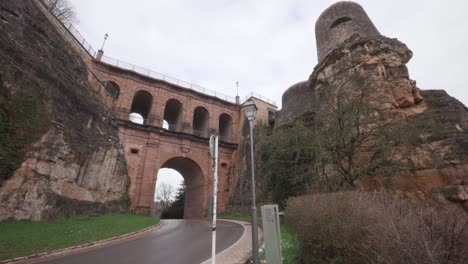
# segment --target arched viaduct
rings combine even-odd
[[[186,183],[185,218],[204,218],[207,212],[208,200],[213,190],[213,173],[208,147],[208,139],[211,134],[218,134],[220,138],[220,145],[218,209],[222,212],[226,207],[229,195],[233,190],[238,174],[238,147],[241,141],[244,119],[238,97],[221,99],[219,94],[164,75],[104,56],[102,50],[95,51],[71,23],[59,20],[38,1],[34,1],[55,28],[79,55],[88,69],[88,78],[93,89],[103,102],[115,112],[119,126],[119,136],[124,148],[130,180],[129,193],[131,200],[131,210],[136,213],[149,214],[154,210],[154,197],[157,174],[160,168],[173,168],[181,173]],[[253,97],[258,108],[257,121],[268,122],[277,108],[274,101],[252,93],[248,98]],[[192,89],[187,89],[188,84]]]
[[[220,138],[219,187],[218,202],[220,211],[224,210],[228,202],[229,192],[232,187],[236,161],[237,150],[243,118],[240,105],[188,89],[160,80],[117,67],[98,60],[94,60],[93,71],[103,81],[106,88],[115,98],[113,108],[118,118],[120,140],[124,147],[128,170],[131,181],[129,192],[131,200],[131,210],[136,213],[149,214],[154,210],[154,196],[158,170],[162,168],[171,168],[181,172],[186,184],[185,211],[184,218],[206,218],[208,199],[212,195],[213,175],[211,160],[209,156],[208,139],[211,134],[218,134]]]

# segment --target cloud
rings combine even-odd
[[[240,96],[253,91],[280,102],[282,93],[292,84],[307,79],[317,62],[314,29],[315,21],[321,12],[335,1],[310,1],[304,0],[282,1],[250,0],[228,1],[135,0],[131,2],[110,0],[71,0],[76,8],[80,22],[78,28],[94,47],[100,47],[103,34],[110,33],[105,49],[106,55],[136,64],[232,96],[236,93],[235,82],[240,81]],[[410,74],[422,89],[444,89],[468,105],[468,93],[466,86],[468,79],[464,65],[468,59],[464,47],[468,37],[468,25],[465,18],[468,8],[468,1],[460,0],[447,2],[441,1],[366,1],[358,1],[363,6],[382,34],[391,37],[396,37],[405,42],[414,53],[414,58],[409,64]]]

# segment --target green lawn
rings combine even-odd
[[[6,221],[0,222],[0,260],[29,255],[36,253],[59,249],[104,239],[140,230],[158,223],[159,219],[144,216],[128,214],[111,214],[107,215],[86,215],[63,219],[36,222],[21,220],[23,221]]]

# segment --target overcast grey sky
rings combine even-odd
[[[315,21],[323,10],[336,1],[328,0],[204,0],[191,1],[186,0],[70,0],[76,9],[79,22],[76,26],[82,34],[96,49],[100,47],[105,33],[110,33],[105,48],[105,55],[135,64],[232,96],[236,95],[235,81],[240,81],[240,97],[245,96],[248,92],[253,91],[281,103],[281,95],[292,84],[307,79],[317,62],[314,29]],[[414,56],[408,65],[411,78],[417,81],[418,87],[422,89],[443,89],[468,106],[468,66],[467,44],[468,40],[468,0],[385,0],[362,0],[357,2],[362,5],[376,26],[383,35],[400,39],[413,51]],[[167,172],[164,177],[175,186],[181,178],[172,176]]]
[[[101,46],[104,33],[109,33],[109,38],[104,49],[106,55],[135,64],[232,96],[236,95],[235,82],[239,81],[241,98],[252,90],[280,103],[282,93],[292,84],[307,79],[317,62],[314,29],[315,21],[323,10],[336,1],[326,0],[243,0],[236,1],[220,0],[131,0],[70,0],[76,9],[79,22],[77,27],[83,35],[96,49]],[[421,89],[444,89],[468,106],[468,69],[465,65],[468,61],[467,45],[468,41],[468,0],[418,0],[356,1],[362,5],[381,33],[389,37],[395,37],[407,44],[415,55],[409,64],[410,75]]]

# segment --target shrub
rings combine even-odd
[[[289,199],[286,214],[287,223],[297,235],[300,246],[300,263],[362,263],[409,264],[424,263],[451,264],[468,262],[468,218],[465,212],[456,208],[439,208],[434,205],[424,204],[387,193],[342,192],[338,193],[310,195]]]

